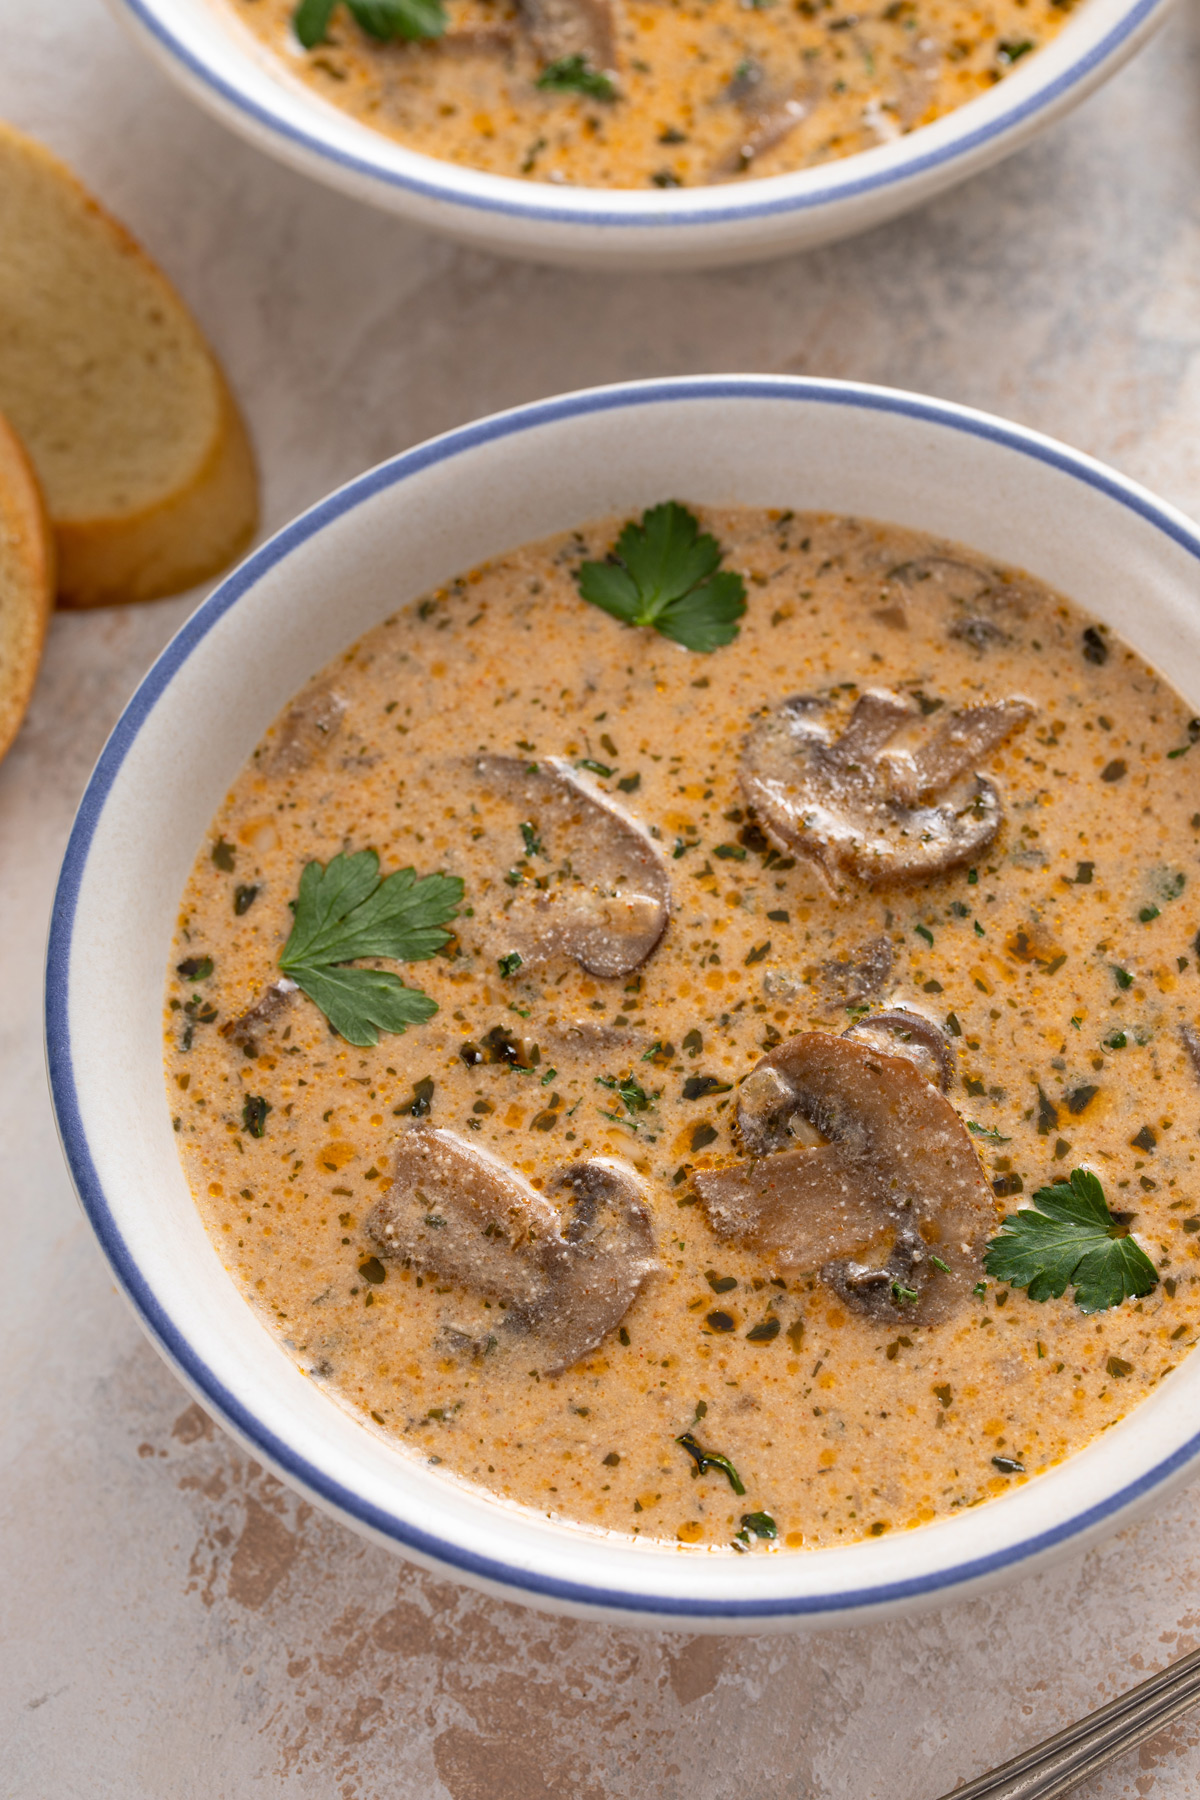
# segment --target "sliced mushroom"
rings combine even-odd
[[[294,703],[282,720],[277,738],[263,759],[263,772],[271,777],[298,773],[309,765],[327,746],[339,731],[347,708],[347,701],[323,683],[309,688]]]
[[[726,177],[744,173],[753,162],[783,142],[811,111],[811,97],[802,97],[792,83],[773,81],[761,63],[748,57],[739,67],[725,91],[741,112],[743,123],[736,143],[715,166],[714,175]]]
[[[780,1275],[819,1271],[850,1304],[872,1316],[931,1324],[950,1315],[979,1278],[983,1246],[996,1221],[993,1197],[970,1137],[954,1109],[908,1059],[847,1038],[809,1031],[784,1042],[762,1060],[740,1088],[737,1123],[752,1160],[721,1169],[698,1171],[693,1180],[715,1234],[760,1252]],[[799,1130],[824,1141],[791,1149]]]
[[[570,1216],[560,1236],[545,1247],[544,1265],[549,1281],[542,1299],[516,1313],[540,1341],[545,1372],[560,1373],[596,1347],[623,1318],[655,1266],[653,1228],[634,1172],[614,1159],[596,1158],[563,1168],[551,1184],[550,1193],[562,1196]]]
[[[881,989],[891,973],[893,958],[891,939],[881,934],[854,949],[846,959],[826,962],[820,972],[822,985],[830,1002],[838,1004],[856,1003],[870,998]]]
[[[973,857],[994,840],[1004,816],[996,785],[972,768],[1035,712],[1031,702],[1016,698],[953,711],[915,752],[886,750],[899,729],[921,717],[917,704],[888,690],[867,690],[857,700],[845,730],[835,739],[824,720],[832,702],[818,696],[796,695],[778,704],[753,727],[746,740],[739,772],[744,795],[775,842],[810,856],[831,877],[838,871],[868,882],[900,882],[928,877]]]
[[[561,1169],[549,1190],[566,1198],[562,1211],[499,1158],[446,1130],[415,1124],[397,1140],[392,1183],[368,1216],[365,1229],[384,1258],[406,1258],[417,1268],[500,1301],[505,1308],[501,1329],[532,1337],[543,1372],[558,1373],[593,1348],[619,1323],[655,1266],[652,1227],[636,1175],[617,1161],[597,1158]]]
[[[298,989],[297,984],[288,977],[281,977],[269,987],[261,998],[245,1012],[220,1027],[220,1035],[230,1039],[241,1048],[246,1056],[252,1058],[258,1055],[258,1035],[265,1029],[270,1028],[289,1007]]]
[[[665,931],[670,911],[670,879],[666,863],[645,828],[562,758],[547,758],[535,764],[513,756],[485,755],[475,761],[476,774],[494,794],[516,805],[522,818],[534,822],[548,858],[549,884],[544,888],[516,887],[493,922],[499,950],[519,953],[525,963],[539,963],[559,954],[573,959],[588,973],[608,978],[628,974],[647,958]]]
[[[922,121],[936,96],[941,67],[941,49],[936,40],[926,35],[916,40],[902,64],[903,74],[897,90],[896,116],[902,131],[907,132]]]
[[[1184,1023],[1180,1028],[1180,1037],[1193,1072],[1200,1079],[1200,1033],[1190,1024]]]
[[[519,0],[520,15],[538,53],[545,62],[552,63],[579,55],[596,71],[616,72],[618,68],[618,21],[615,0]]]
[[[907,1056],[926,1078],[934,1083],[944,1093],[948,1091],[953,1077],[954,1058],[948,1039],[938,1026],[920,1014],[906,1008],[893,1008],[865,1017],[850,1026],[843,1035],[863,1041],[889,1054]]]
[[[970,616],[954,621],[948,629],[948,635],[953,639],[964,641],[981,654],[991,649],[1010,642],[1010,636],[995,620],[985,617]]]

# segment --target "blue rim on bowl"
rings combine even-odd
[[[488,445],[512,442],[539,429],[608,412],[726,401],[860,409],[884,419],[889,415],[986,442],[1054,471],[1127,511],[1176,546],[1200,574],[1200,533],[1183,515],[1115,472],[1039,434],[968,409],[891,390],[816,380],[762,377],[707,377],[628,384],[545,400],[460,428],[384,463],[343,487],[279,532],[216,589],[170,642],[130,700],[97,762],[74,821],[53,905],[46,967],[46,1047],[50,1083],[61,1142],[77,1193],[115,1277],[152,1339],[202,1402],[279,1475],[357,1528],[424,1563],[510,1597],[581,1613],[736,1629],[855,1617],[902,1602],[936,1598],[1023,1565],[1057,1547],[1078,1542],[1159,1491],[1200,1455],[1200,1432],[1179,1435],[1172,1449],[1099,1499],[991,1553],[960,1560],[921,1575],[825,1592],[721,1600],[571,1581],[465,1548],[368,1501],[304,1457],[221,1380],[173,1319],[126,1242],[96,1164],[80,1105],[70,1013],[79,900],[93,844],[115,784],[152,711],[209,635],[234,608],[252,603],[256,588],[281,564],[369,502]]]
[[[892,143],[809,169],[756,180],[675,191],[573,190],[487,174],[416,153],[342,114],[281,71],[275,81],[261,79],[268,60],[234,43],[231,19],[218,52],[221,33],[200,34],[181,25],[180,0],[112,0],[158,59],[203,104],[243,134],[320,177],[401,212],[427,202],[445,216],[416,212],[425,221],[454,231],[450,213],[478,214],[497,222],[494,232],[463,222],[463,234],[502,245],[502,222],[599,232],[599,241],[563,250],[563,260],[603,256],[603,234],[664,232],[690,238],[718,227],[777,226],[769,236],[776,255],[794,243],[821,241],[890,216],[1018,147],[1033,131],[1077,102],[1126,60],[1164,17],[1173,0],[1107,0],[1111,23],[1085,34],[1079,24],[1097,16],[1097,0],[1087,0],[1054,41],[996,87]],[[554,255],[553,234],[539,247],[512,242],[513,253]],[[334,140],[348,134],[358,148]],[[777,228],[792,221],[791,237]]]

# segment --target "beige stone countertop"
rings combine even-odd
[[[557,1621],[453,1587],[369,1546],[279,1487],[192,1404],[120,1299],[74,1200],[52,1126],[41,1051],[41,965],[50,898],[73,811],[99,747],[137,681],[200,595],[55,621],[34,708],[0,774],[0,1120],[3,1269],[0,1317],[0,1794],[11,1800],[929,1800],[1066,1723],[1200,1641],[1200,1487],[1186,1488],[1101,1548],[972,1601],[869,1628],[796,1637],[690,1638]],[[867,378],[993,409],[1103,457],[1200,517],[1200,14],[1189,8],[1112,84],[1015,158],[904,220],[859,240],[764,267],[687,277],[597,277],[500,262],[429,237],[307,183],[226,134],[165,82],[97,0],[0,0],[0,114],[46,139],[144,241],[198,311],[243,399],[263,463],[266,523],[273,529],[334,485],[387,455],[481,413],[560,390],[619,378],[734,369]],[[1079,1791],[1084,1800],[1181,1800],[1200,1791],[1200,1714]]]

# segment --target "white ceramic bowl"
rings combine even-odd
[[[619,268],[697,268],[762,259],[852,234],[889,219],[1007,155],[1116,71],[1162,21],[1171,0],[1085,0],[1051,45],[1023,62],[994,88],[935,123],[878,148],[796,174],[681,190],[621,191],[565,187],[489,175],[412,152],[326,103],[267,52],[217,0],[113,0],[114,6],[160,63],[191,95],[237,132],[284,161],[354,196],[480,247],[552,263]]]
[[[296,1367],[235,1289],[203,1227],[181,1170],[164,1087],[161,1026],[165,970],[181,891],[211,818],[253,745],[289,696],[340,650],[407,600],[490,556],[600,514],[634,512],[665,498],[853,513],[933,532],[1029,570],[1090,608],[1165,671],[1200,710],[1200,532],[1181,515],[1088,458],[989,416],[893,391],[815,381],[732,376],[637,384],[575,394],[508,412],[443,436],[363,475],[291,524],[226,580],[190,619],[141,684],[98,761],[73,829],[55,902],[48,955],[47,1035],[50,1076],[63,1145],[80,1198],[116,1277],[154,1341],[198,1398],[283,1479],[373,1538],[447,1575],[553,1610],[702,1629],[755,1631],[851,1619],[954,1595],[1107,1531],[1189,1469],[1200,1452],[1200,1357],[1191,1357],[1132,1415],[1074,1458],[1007,1495],[950,1519],[845,1548],[733,1558],[611,1540],[502,1504],[407,1456],[357,1424]]]

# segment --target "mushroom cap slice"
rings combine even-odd
[[[936,1024],[910,1009],[897,1006],[866,1016],[852,1024],[843,1035],[860,1039],[889,1054],[904,1055],[944,1093],[950,1088],[954,1070],[954,1056],[947,1037]]]
[[[831,876],[840,872],[867,882],[903,882],[933,875],[975,856],[995,838],[1004,817],[997,787],[973,768],[1036,710],[1029,701],[1017,698],[956,710],[916,752],[886,751],[899,729],[921,717],[915,704],[885,689],[861,693],[842,734],[834,738],[826,721],[831,702],[819,696],[795,695],[781,702],[758,721],[747,736],[739,771],[744,796],[776,843],[811,857]]]
[[[561,1209],[496,1156],[443,1129],[417,1124],[404,1131],[396,1145],[393,1182],[369,1215],[365,1227],[383,1257],[408,1259],[415,1267],[502,1302],[507,1309],[501,1328],[532,1346],[543,1373],[558,1374],[595,1347],[619,1323],[656,1266],[651,1219],[636,1174],[620,1162],[602,1157],[570,1165],[557,1173],[549,1191],[562,1199]]]
[[[393,1152],[393,1181],[367,1217],[366,1230],[384,1256],[409,1259],[415,1267],[510,1304],[532,1304],[541,1296],[545,1283],[540,1260],[540,1245],[558,1236],[559,1220],[555,1209],[524,1178],[497,1157],[447,1130],[416,1124],[401,1133]]]
[[[595,1158],[568,1166],[557,1174],[550,1191],[563,1197],[571,1212],[561,1235],[546,1246],[543,1260],[549,1279],[544,1297],[525,1311],[526,1321],[540,1340],[543,1372],[560,1373],[599,1345],[606,1334],[618,1324],[657,1265],[651,1221],[638,1180],[630,1169],[614,1159]]]
[[[549,64],[579,55],[597,71],[617,72],[618,66],[618,18],[615,0],[519,0],[519,13],[539,55]]]
[[[547,888],[516,888],[493,924],[505,952],[516,950],[525,963],[541,962],[559,954],[575,960],[587,973],[608,978],[626,975],[647,959],[666,929],[671,905],[670,877],[664,858],[644,827],[563,758],[547,758],[532,764],[526,759],[490,754],[476,758],[474,771],[494,796],[516,805],[520,817],[535,824],[553,871]]]
[[[220,1035],[238,1045],[248,1057],[258,1056],[257,1034],[273,1026],[279,1018],[290,1006],[295,995],[299,991],[297,983],[286,976],[281,976],[268,987],[263,995],[245,1012],[220,1026]]]
[[[731,1167],[697,1172],[693,1179],[715,1234],[759,1251],[782,1274],[820,1270],[859,1311],[926,1324],[950,1315],[979,1277],[983,1246],[995,1225],[995,1203],[975,1150],[958,1114],[911,1061],[851,1038],[811,1031],[789,1039],[760,1061],[739,1092],[738,1125],[744,1141],[761,1155]],[[815,1146],[784,1149],[796,1115],[828,1140]]]
[[[347,703],[342,696],[322,682],[318,682],[299,696],[281,721],[277,737],[266,750],[262,765],[264,773],[269,777],[294,775],[309,766],[325,749],[339,732],[347,709]]]

